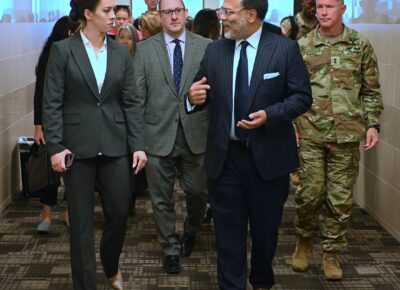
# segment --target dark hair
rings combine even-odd
[[[125,5],[116,5],[114,8],[114,12],[115,14],[120,11],[123,10],[121,11],[126,11],[128,14],[130,18],[131,16],[131,12],[129,6]]]
[[[255,9],[257,12],[257,16],[260,20],[264,20],[268,10],[268,0],[242,0],[242,4],[243,8],[248,9]]]
[[[37,65],[35,71],[36,75],[38,75],[40,70],[44,70],[46,68],[48,57],[49,57],[50,49],[53,43],[64,39],[69,37],[69,32],[74,32],[76,28],[69,20],[69,16],[63,16],[56,22],[49,36],[45,42],[41,53],[39,57]]]
[[[192,32],[202,36],[206,38],[211,38],[209,39],[215,40],[219,38],[220,29],[219,20],[217,16],[217,14],[215,10],[206,8],[199,11],[196,15],[193,21],[192,30]]]
[[[78,22],[86,22],[86,19],[84,15],[84,11],[87,9],[91,11],[94,11],[97,7],[100,1],[101,0],[71,0],[70,3],[71,10],[69,15],[71,22],[75,23]]]
[[[162,1],[163,0],[159,0],[158,7],[159,11],[161,11]],[[187,8],[186,7],[184,3],[183,0],[180,0],[183,6],[183,8]]]

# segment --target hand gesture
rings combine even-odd
[[[207,92],[210,88],[210,87],[207,83],[206,85],[207,80],[205,76],[202,79],[198,81],[193,83],[190,89],[188,94],[189,100],[192,105],[201,105],[205,103],[206,101],[207,96]]]
[[[244,119],[238,122],[237,125],[238,127],[246,129],[254,129],[259,127],[265,123],[267,119],[267,115],[265,111],[264,110],[260,110],[258,111],[250,114],[249,117],[252,120],[250,121],[244,120]]]

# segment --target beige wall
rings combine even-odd
[[[34,69],[42,46],[51,29],[53,24],[24,24],[0,24],[0,35],[2,35],[2,40],[0,44],[0,158],[0,214],[10,201],[12,194],[20,190],[20,170],[16,142],[20,135],[33,135],[33,95],[35,78]]]
[[[400,25],[381,25],[365,24],[363,25],[351,25],[356,29],[368,37],[377,53],[378,57],[380,71],[381,89],[384,101],[384,110],[381,120],[381,132],[380,136],[381,140],[376,149],[370,152],[363,153],[360,168],[360,175],[355,188],[355,198],[358,204],[365,209],[373,216],[393,235],[400,241],[400,56],[399,52],[400,42]]]

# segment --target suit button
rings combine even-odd
[[[175,122],[178,122],[178,119],[175,119]]]
[[[99,102],[98,101],[96,105],[99,107],[101,106],[101,103]]]

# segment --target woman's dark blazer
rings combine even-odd
[[[134,82],[132,62],[127,48],[108,37],[107,42],[107,70],[101,93],[99,93],[96,79],[81,37],[77,32],[74,36],[53,44],[46,70],[43,105],[43,119],[44,131],[50,154],[53,155],[67,149],[74,153],[77,159],[95,157],[100,153],[106,156],[113,157],[124,156],[135,151],[144,151],[144,124],[141,103],[134,93]]]

